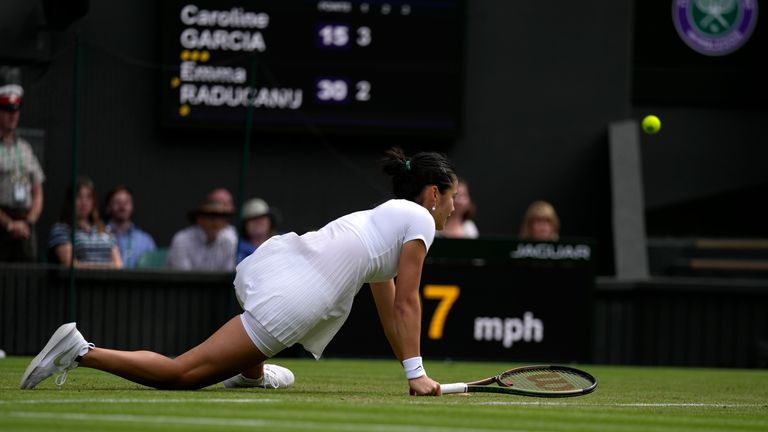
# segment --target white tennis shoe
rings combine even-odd
[[[20,389],[32,389],[42,381],[55,374],[60,373],[56,379],[56,384],[59,389],[65,382],[69,370],[76,368],[78,364],[75,359],[96,346],[87,342],[76,328],[76,323],[72,322],[60,326],[49,340],[43,349],[30,363],[21,379]]]
[[[281,389],[291,387],[295,381],[294,374],[287,368],[266,363],[263,367],[264,372],[262,377],[257,379],[248,378],[240,374],[223,381],[225,388],[244,388],[257,387],[269,389]]]

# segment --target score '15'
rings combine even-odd
[[[320,39],[320,45],[324,47],[341,48],[348,46],[350,42],[350,27],[342,24],[326,24],[318,28],[318,35]],[[370,27],[364,26],[356,28],[356,35],[355,44],[361,47],[366,47],[372,43],[372,33]]]

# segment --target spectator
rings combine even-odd
[[[155,241],[149,234],[137,227],[132,220],[133,210],[133,192],[124,185],[118,185],[107,194],[105,212],[109,219],[107,229],[114,235],[125,268],[135,268],[143,255],[157,249]]]
[[[234,216],[236,209],[233,196],[227,188],[221,187],[211,190],[207,196],[208,199],[215,201],[219,201],[223,203],[225,208]],[[231,231],[237,236],[237,228],[230,224],[228,224],[226,230]]]
[[[114,236],[106,230],[106,226],[101,219],[95,201],[96,193],[94,184],[89,178],[82,176],[77,180],[75,203],[75,214],[76,220],[74,250],[74,263],[75,267],[92,268],[121,268],[123,264]],[[63,264],[69,265],[73,255],[73,249],[71,241],[71,228],[73,192],[71,186],[67,191],[67,196],[61,210],[59,221],[52,227],[48,246],[56,260]]]
[[[277,229],[279,224],[279,218],[276,211],[267,204],[267,202],[259,198],[253,198],[244,204],[241,214],[241,237],[238,247],[238,263],[243,259],[252,253],[263,243],[268,239],[277,233]]]
[[[454,199],[454,211],[448,219],[441,236],[451,238],[468,238],[473,239],[479,237],[479,232],[474,220],[476,209],[475,205],[471,199],[469,187],[465,180],[460,178],[458,181],[457,195]]]
[[[216,188],[209,192],[208,196],[207,196],[210,200],[222,202],[227,209],[234,215],[235,210],[234,201],[233,197],[229,190],[225,188]]]
[[[23,88],[17,84],[0,84],[0,261],[11,262],[37,262],[37,245],[35,225],[42,211],[43,205],[43,184],[45,177],[40,164],[28,142],[18,136],[16,132],[20,116],[20,107],[23,94]],[[0,78],[5,81],[6,71],[2,71]]]
[[[530,204],[525,214],[520,233],[520,238],[524,240],[543,241],[555,241],[559,240],[560,220],[552,204],[548,202],[539,200]]]
[[[193,225],[181,230],[174,235],[166,259],[166,265],[171,268],[183,270],[231,271],[235,268],[235,263],[237,244],[237,232],[228,222],[233,213],[233,203],[221,199],[219,190],[215,190],[209,194],[203,202],[195,209],[189,212],[188,216]]]

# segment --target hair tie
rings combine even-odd
[[[410,170],[411,168],[411,161],[409,160],[408,159],[405,163],[405,168],[406,170]]]

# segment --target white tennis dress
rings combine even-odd
[[[294,232],[272,237],[238,265],[234,284],[238,299],[247,315],[243,321],[253,340],[254,330],[247,327],[249,322],[261,332],[266,331],[272,338],[287,347],[299,342],[318,359],[349,315],[354,297],[365,282],[384,282],[396,276],[403,243],[417,239],[422,240],[428,250],[434,240],[435,222],[427,209],[409,200],[392,199],[370,210],[355,212],[332,221],[318,231],[312,231],[300,236]],[[264,352],[269,356],[277,353]]]

